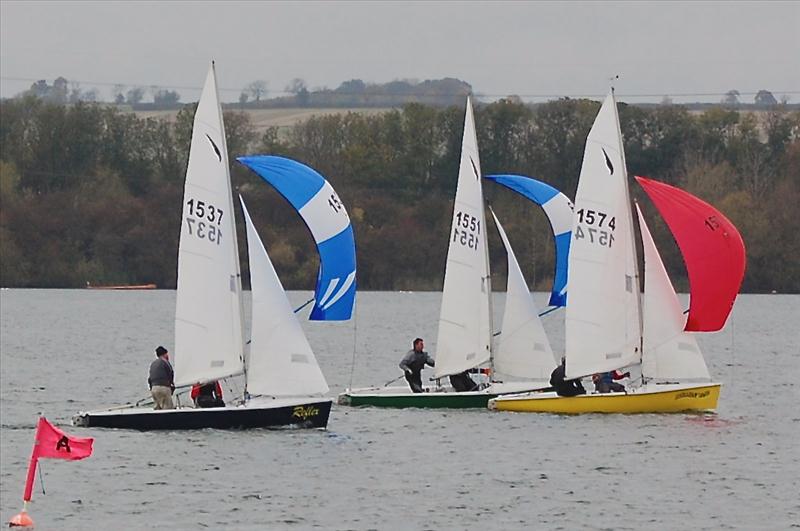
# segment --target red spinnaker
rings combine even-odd
[[[636,179],[651,199],[668,225],[679,246],[687,267],[690,285],[690,308],[685,331],[716,331],[723,327],[731,310],[744,276],[746,259],[744,243],[738,230],[725,216],[712,206],[689,193],[667,184],[637,176]]]

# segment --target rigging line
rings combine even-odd
[[[357,327],[358,315],[357,311],[358,309],[357,298],[354,298],[353,319],[354,326],[353,327],[353,348],[351,365],[350,378],[348,388],[352,390],[352,385],[354,373],[356,359],[357,341]]]
[[[37,459],[37,460],[36,464],[39,476],[41,489],[42,489],[42,494],[44,495],[46,494],[41,463],[41,460]]]
[[[299,307],[293,311],[295,312],[293,313],[297,313],[309,304],[315,300],[315,298],[313,297],[307,301]]]
[[[736,316],[732,315],[731,324],[731,370],[730,377],[731,387],[734,388],[734,375],[736,367],[735,360],[735,336],[734,332],[735,328],[735,317]]]
[[[541,317],[557,310],[562,307],[558,306],[554,306],[538,314],[539,317]]]

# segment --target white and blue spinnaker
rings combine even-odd
[[[566,306],[567,296],[568,260],[571,237],[573,210],[573,204],[566,196],[555,188],[545,183],[532,178],[518,175],[486,175],[485,179],[491,180],[516,192],[543,208],[547,216],[553,232],[556,252],[554,279],[549,304],[553,307],[561,307]]]
[[[347,320],[352,317],[356,288],[356,259],[354,235],[349,215],[330,183],[313,169],[299,162],[283,157],[258,155],[241,157],[237,160],[257,174],[274,187],[299,213],[314,237],[320,258],[320,268],[315,289],[314,305],[310,316],[310,320]]]

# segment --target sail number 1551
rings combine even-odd
[[[203,201],[198,201],[192,198],[187,201],[188,213],[186,218],[188,234],[220,245],[222,234],[219,228],[223,217],[223,211],[210,204]]]
[[[478,249],[478,245],[480,240],[481,228],[481,220],[469,214],[458,211],[455,216],[455,222],[453,228],[453,241],[458,243],[471,249]]]

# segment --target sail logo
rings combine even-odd
[[[207,134],[206,133],[206,137],[211,144],[212,147],[217,157],[219,162],[223,161],[222,160],[221,152],[219,148],[211,137]]]
[[[311,405],[307,406],[295,406],[293,409],[292,416],[304,420],[317,416],[319,413],[319,408],[318,408]]]
[[[675,396],[675,400],[678,400],[688,398],[696,399],[700,398],[704,398],[710,395],[710,391],[706,390],[701,392],[691,391],[686,391],[679,393]]]
[[[319,301],[317,305],[324,310],[328,309],[339,300],[347,293],[354,281],[356,272],[352,271],[347,277],[334,296],[334,292],[341,279],[340,277],[334,278],[329,283],[325,293]]]
[[[614,167],[609,157],[604,148],[601,148],[604,156],[606,165],[609,171],[610,175],[614,175]]]
[[[477,180],[480,181],[479,173],[475,163],[471,156],[470,158],[470,162],[473,170],[473,172]]]

